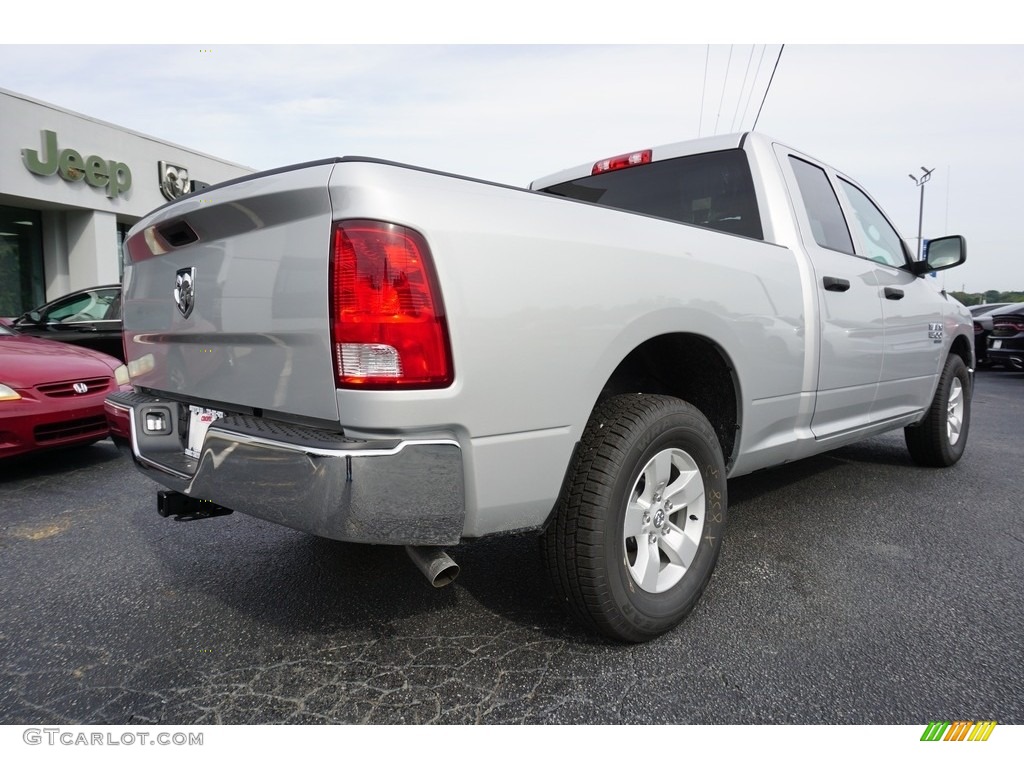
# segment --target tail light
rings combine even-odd
[[[446,321],[438,283],[427,243],[419,233],[401,226],[375,221],[348,220],[335,222],[332,234],[330,290],[332,348],[337,386],[344,388],[440,388],[450,385],[454,377]]]
[[[1024,319],[1014,318],[1012,319],[996,317],[993,321],[993,326],[992,336],[1012,336],[1024,332]]]
[[[137,233],[125,242],[125,247],[132,263],[138,263],[169,251],[159,240],[154,227],[149,227]]]

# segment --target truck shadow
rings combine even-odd
[[[154,538],[153,552],[162,560],[163,588],[174,594],[197,591],[241,614],[243,624],[253,621],[275,627],[284,634],[309,633],[324,635],[368,631],[378,635],[390,636],[413,617],[456,608],[457,598],[455,592],[433,589],[420,574],[401,548],[343,543],[310,536],[236,513],[229,517],[195,522],[186,526],[162,519],[155,522],[176,529]]]
[[[731,479],[728,486],[730,508],[769,492],[777,491],[789,486],[810,481],[816,477],[834,471],[843,465],[860,464],[867,466],[916,468],[905,447],[901,432],[898,436],[888,435],[863,441],[819,455],[787,464],[769,468],[737,478]]]
[[[493,632],[507,622],[527,632],[580,645],[616,645],[591,634],[570,618],[553,593],[540,553],[537,532],[478,540],[447,549],[463,571],[453,586],[434,590],[400,547],[348,544],[310,536],[240,514],[185,525],[147,515],[140,527],[161,526],[158,533],[140,531],[162,563],[163,587],[173,592],[199,591],[243,615],[242,620],[271,626],[285,636],[299,633],[375,637],[419,635],[462,636]],[[791,505],[811,506],[820,486],[861,471],[858,465],[875,465],[877,471],[911,464],[901,441],[876,440],[730,481],[731,535],[742,537],[748,527],[772,526],[781,533],[800,519]],[[777,504],[779,497],[786,497],[791,503]]]
[[[170,596],[193,595],[197,604],[193,611],[207,612],[212,604],[224,607],[245,626],[255,623],[267,627],[270,635],[360,638],[417,637],[473,637],[509,631],[507,621],[532,633],[569,638],[575,643],[603,643],[575,625],[555,599],[543,567],[535,534],[486,539],[447,549],[463,571],[455,583],[442,589],[432,588],[401,547],[352,544],[317,538],[238,514],[184,525],[153,517],[141,525],[162,525],[163,535],[145,534],[154,555],[161,561],[159,591]]]

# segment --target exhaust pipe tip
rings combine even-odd
[[[406,545],[405,550],[409,557],[434,588],[442,588],[454,582],[460,572],[460,568],[441,547],[435,547]]]

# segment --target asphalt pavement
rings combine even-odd
[[[730,521],[720,563],[699,606],[681,626],[641,647],[614,644],[581,631],[552,598],[533,536],[485,540],[450,549],[463,573],[449,589],[433,590],[400,549],[351,545],[323,540],[239,514],[186,524],[157,517],[154,485],[109,443],[0,464],[0,724],[436,723],[913,724],[962,719],[1024,724],[1024,374],[983,370],[978,376],[968,450],[959,465],[941,471],[912,465],[899,432],[729,483]]]

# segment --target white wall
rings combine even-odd
[[[70,212],[66,213],[67,223],[67,246],[69,270],[69,281],[75,290],[96,285],[119,282],[117,258],[116,219],[113,213],[94,212]]]

